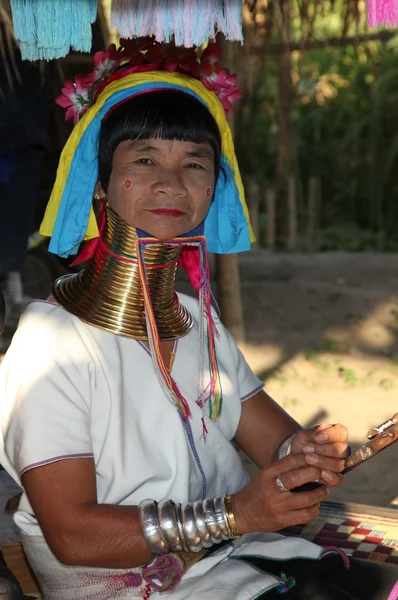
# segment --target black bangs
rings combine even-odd
[[[99,148],[99,177],[102,188],[106,192],[108,187],[112,168],[113,155],[116,148],[120,143],[126,140],[132,140],[158,138],[166,140],[175,140],[210,144],[214,153],[216,180],[219,174],[221,155],[221,137],[217,124],[208,109],[197,99],[185,93],[173,90],[166,90],[152,92],[136,96],[116,107],[103,122],[101,130]]]

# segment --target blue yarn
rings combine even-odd
[[[61,57],[67,54],[71,47],[77,51],[90,51],[92,38],[91,25],[95,20],[97,9],[97,0],[78,0],[78,8],[76,0],[11,0],[11,4],[15,37],[19,40],[22,59],[34,60],[43,59],[48,60]]]
[[[98,176],[98,142],[102,121],[107,112],[115,105],[125,99],[131,97],[131,89],[127,89],[115,93],[106,101],[97,115],[84,132],[72,160],[68,177],[60,204],[49,247],[50,251],[65,258],[77,253],[86,231],[92,202],[93,192]],[[250,250],[250,239],[249,228],[239,198],[239,193],[233,177],[233,173],[225,158],[222,156],[222,167],[225,173],[225,177],[221,174],[217,183],[213,201],[205,222],[205,233],[209,251],[216,253],[229,253]],[[202,102],[200,97],[183,87],[171,84],[150,82],[136,87],[136,94],[155,89],[176,89],[192,95]]]

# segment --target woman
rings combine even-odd
[[[83,237],[90,238],[80,258],[93,257],[85,272],[56,281],[52,301],[32,304],[25,314],[1,369],[0,385],[3,444],[2,462],[25,491],[15,518],[22,532],[25,551],[38,579],[45,599],[159,598],[159,588],[175,600],[217,597],[221,599],[275,597],[285,592],[292,598],[387,598],[397,578],[387,568],[381,577],[349,561],[336,550],[321,548],[309,542],[285,538],[274,531],[314,519],[331,486],[339,485],[348,450],[346,429],[340,425],[303,430],[266,393],[211,308],[206,249],[217,252],[235,252],[250,248],[250,233],[242,187],[224,110],[238,94],[233,78],[218,66],[217,48],[211,46],[198,60],[193,50],[180,53],[149,41],[95,55],[96,71],[86,79],[76,78],[76,88],[67,83],[60,101],[70,112],[87,113],[78,122],[65,148],[42,230],[52,237],[51,248],[63,256],[76,252]],[[184,268],[199,295],[199,302],[175,293],[176,263]],[[234,445],[245,451],[261,468],[260,474],[249,482]],[[103,200],[98,231],[90,209],[94,186]],[[293,494],[292,489],[318,479],[326,485]],[[363,582],[366,591],[353,594]]]

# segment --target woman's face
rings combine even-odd
[[[148,234],[159,239],[173,238],[189,232],[198,226],[204,219],[209,209],[215,187],[214,157],[213,150],[209,144],[204,144],[155,138],[151,139],[123,141],[114,152],[112,170],[107,196],[108,202],[118,215],[129,224],[144,231]]]

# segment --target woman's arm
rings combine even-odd
[[[261,468],[269,466],[277,457],[278,450],[282,442],[293,433],[301,429],[300,425],[264,391],[262,390],[247,400],[242,403],[242,412],[237,431],[234,440],[241,449]]]
[[[93,458],[60,461],[27,471],[22,478],[23,485],[50,549],[61,563],[68,565],[110,568],[132,568],[146,564],[154,559],[146,544],[140,526],[137,507],[97,504],[95,468]]]
[[[30,502],[50,548],[60,562],[67,565],[109,568],[133,568],[150,563],[153,557],[144,540],[140,526],[137,507],[102,505],[97,503],[94,461],[90,459],[70,459],[30,470],[23,475],[22,481]],[[285,486],[295,487],[317,478],[320,474],[319,469],[306,465],[303,455],[292,455],[263,470],[244,488],[232,496],[237,526],[240,533],[259,531],[275,531],[290,525],[308,522],[319,513],[318,503],[328,496],[328,489],[323,486],[311,492],[296,494],[281,491],[275,484],[275,476],[282,473]]]

